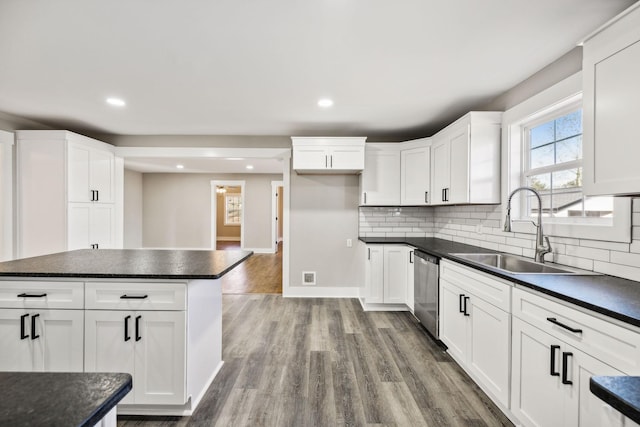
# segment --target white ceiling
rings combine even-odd
[[[75,0],[0,0],[0,111],[81,132],[121,134],[278,135],[392,135],[425,132],[491,100],[572,49],[579,40],[633,2],[629,0],[281,0],[123,0],[101,1]],[[119,109],[104,104],[107,96],[123,97],[128,106]],[[332,97],[335,106],[322,111],[315,103],[322,97]]]

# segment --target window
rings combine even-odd
[[[582,111],[578,103],[558,111],[553,111],[551,115],[523,125],[523,135],[525,159],[523,176],[525,185],[535,188],[540,194],[542,202],[542,216],[549,218],[571,218],[577,221],[596,223],[600,217],[602,223],[610,223],[613,216],[613,197],[585,197],[582,192]],[[531,216],[538,216],[538,204],[534,194],[529,193],[524,210]]]
[[[232,225],[241,226],[241,209],[242,211],[241,194],[226,194],[225,197],[225,212],[224,225]]]
[[[544,231],[546,235],[608,241],[631,242],[631,199],[623,197],[585,197],[582,192],[582,73],[578,73],[506,111],[503,115],[503,144],[506,162],[503,171],[505,179],[503,210],[506,210],[506,199],[514,188],[527,185],[537,189],[541,196]],[[521,233],[536,233],[532,221],[537,221],[538,205],[536,197],[531,192],[519,192],[513,197],[511,214],[513,231]]]

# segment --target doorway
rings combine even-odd
[[[211,245],[212,249],[240,249],[244,247],[244,193],[245,181],[218,181],[216,180],[211,182]]]
[[[272,191],[272,222],[273,226],[272,231],[272,247],[273,253],[281,252],[283,247],[283,229],[284,207],[284,185],[283,181],[271,181]]]

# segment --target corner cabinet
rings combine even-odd
[[[117,168],[112,146],[93,139],[65,131],[17,131],[16,167],[17,221],[17,251],[20,258],[77,249],[94,248],[118,248],[122,230],[116,229],[117,217],[122,216],[122,205],[116,202],[118,194],[122,194],[122,188],[116,188],[116,174],[123,175],[123,168]]]
[[[586,195],[623,195],[640,193],[640,170],[637,166],[637,159],[640,155],[640,139],[637,126],[638,111],[640,107],[640,28],[640,3],[636,3],[584,41],[583,56],[583,77],[584,81],[583,104],[583,146],[584,168],[583,188]]]
[[[381,143],[368,143],[365,149],[365,168],[360,177],[360,192],[361,190],[360,203],[361,206],[398,206],[400,202],[400,155],[399,144]]]
[[[292,137],[293,157],[293,169],[299,174],[358,174],[364,169],[365,163],[365,143],[366,137]]]
[[[483,204],[500,203],[500,154],[501,112],[470,112],[432,137],[431,158],[431,185],[433,193],[430,200],[432,205],[460,204]]]
[[[426,138],[420,140],[410,141],[402,143],[402,148],[400,154],[400,205],[407,206],[419,206],[430,205],[432,196],[431,189],[431,176],[430,172],[431,162],[430,158],[431,150],[431,146],[430,139]]]

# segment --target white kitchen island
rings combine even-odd
[[[252,252],[240,251],[120,250],[79,250],[0,263],[0,337],[6,345],[0,356],[0,371],[101,372],[126,372],[133,376],[133,389],[118,407],[118,414],[161,415],[191,415],[222,365],[222,317],[220,277],[250,256]]]

